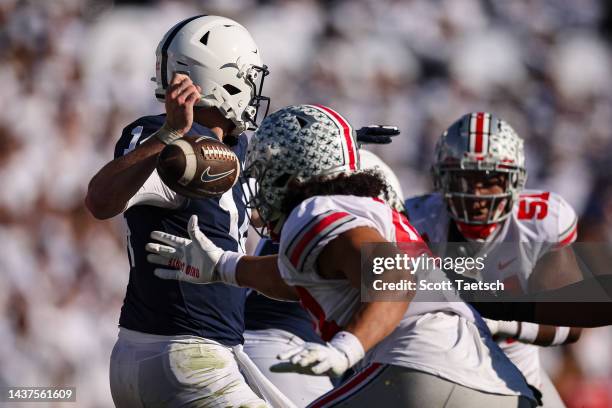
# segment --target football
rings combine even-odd
[[[191,198],[212,198],[220,196],[234,186],[238,179],[240,171],[240,164],[238,158],[228,146],[212,137],[204,136],[188,136],[177,140],[165,147],[161,152],[158,158],[157,167],[158,174],[164,183],[173,190],[182,195]]]

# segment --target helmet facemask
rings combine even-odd
[[[452,218],[463,223],[473,225],[488,225],[500,222],[507,218],[510,214],[514,203],[520,189],[518,185],[517,172],[504,172],[484,170],[479,171],[459,170],[443,170],[436,178],[438,187],[445,199]]]
[[[271,232],[276,232],[277,226],[281,226],[284,219],[283,215],[280,211],[280,206],[287,190],[288,185],[295,177],[285,173],[275,178],[268,177],[273,170],[260,160],[247,166],[244,171],[244,176],[250,179],[250,183],[243,183],[247,188],[247,208],[257,212],[262,227],[255,228],[260,236],[269,236]]]
[[[262,95],[262,93],[265,77],[270,74],[267,65],[262,66],[252,65],[246,74],[245,79],[252,87],[252,97],[248,105],[243,114],[243,119],[247,124],[247,130],[256,130],[259,126],[260,122],[269,114],[270,98]],[[265,109],[262,116],[261,114],[261,108],[265,103]],[[260,85],[256,85],[258,81]]]

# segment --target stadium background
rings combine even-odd
[[[178,20],[197,13],[221,14],[238,20],[251,31],[272,71],[264,90],[273,98],[272,110],[290,103],[319,102],[335,107],[357,126],[373,123],[398,124],[403,132],[391,148],[375,149],[397,171],[407,196],[429,190],[429,166],[435,139],[450,122],[467,111],[487,109],[508,120],[526,140],[529,175],[528,185],[561,193],[581,214],[581,240],[612,241],[612,166],[611,5],[603,0],[523,0],[503,1],[455,0],[263,1],[247,0],[127,2],[73,0],[33,1],[0,0],[0,221],[0,385],[76,385],[79,407],[111,407],[107,371],[128,272],[122,218],[99,223],[85,211],[83,200],[88,180],[112,155],[112,148],[123,126],[141,114],[164,111],[153,96],[154,50],[163,33]],[[545,351],[543,358],[569,407],[612,407],[612,328],[587,330],[575,346]]]

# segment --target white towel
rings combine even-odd
[[[266,378],[243,350],[242,345],[237,345],[232,348],[239,366],[245,376],[248,383],[255,392],[269,404],[274,408],[297,408],[297,406],[292,402],[271,382]]]

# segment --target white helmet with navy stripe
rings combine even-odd
[[[232,134],[237,135],[248,129],[255,129],[257,125],[257,114],[261,103],[265,101],[269,106],[269,98],[261,95],[264,77],[268,74],[267,66],[263,65],[259,49],[247,29],[235,21],[224,17],[200,15],[186,19],[173,26],[164,36],[157,48],[156,79],[157,87],[155,91],[157,99],[164,101],[165,91],[173,75],[176,71],[187,73],[195,84],[202,88],[202,98],[195,106],[214,107],[237,126]]]
[[[352,172],[359,169],[359,153],[353,130],[347,120],[330,108],[320,105],[297,105],[286,107],[275,112],[266,118],[250,140],[245,166],[244,174],[255,179],[257,183],[257,189],[251,196],[251,205],[257,209],[262,220],[266,223],[274,222],[282,218],[281,206],[287,192],[289,183],[293,180],[303,182],[314,176],[336,175],[341,172]]]
[[[523,141],[508,123],[487,112],[473,112],[465,115],[455,122],[443,133],[436,146],[435,153],[435,162],[432,168],[435,186],[445,197],[449,205],[450,215],[456,220],[470,224],[490,224],[503,220],[510,214],[513,204],[524,187],[527,177]],[[467,192],[451,190],[452,178],[466,171],[481,171],[487,173],[507,173],[505,193],[485,196],[472,194]],[[468,216],[465,205],[465,199],[490,200],[489,219],[476,221]],[[500,207],[500,203],[506,204]]]

